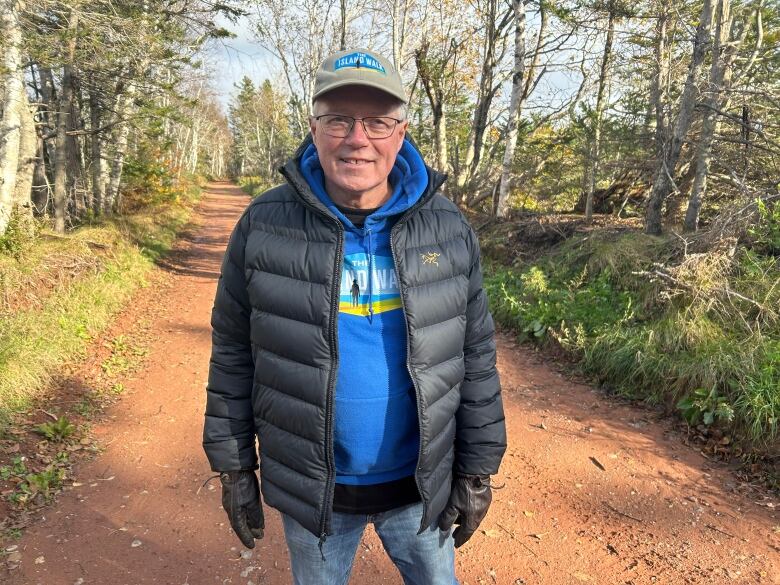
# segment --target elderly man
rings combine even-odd
[[[506,446],[503,410],[495,361],[494,328],[483,289],[477,237],[455,205],[438,193],[446,177],[428,168],[407,136],[406,97],[400,77],[386,58],[367,50],[350,50],[331,55],[317,73],[309,137],[281,171],[287,183],[266,192],[249,205],[232,233],[224,259],[212,316],[213,346],[207,391],[204,447],[213,469],[222,473],[222,502],[234,531],[249,549],[263,535],[264,521],[256,472],[259,457],[263,500],[281,512],[296,585],[343,584],[348,581],[355,553],[366,524],[371,522],[407,585],[455,585],[454,549],[468,540],[484,517],[491,500],[490,475],[496,473]]]

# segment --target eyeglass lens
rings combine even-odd
[[[370,138],[384,138],[389,136],[394,129],[397,123],[394,119],[386,117],[375,117],[355,118],[347,116],[335,115],[324,115],[319,118],[326,133],[335,137],[345,137],[349,135],[356,121],[360,121],[366,134]]]

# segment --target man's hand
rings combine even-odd
[[[439,528],[444,531],[449,531],[454,523],[459,525],[454,532],[455,547],[459,547],[469,540],[484,518],[490,505],[492,498],[489,475],[455,475],[448,503],[439,519]]]
[[[264,517],[260,501],[259,483],[254,470],[241,470],[237,471],[221,472],[220,477],[222,485],[222,505],[227,513],[231,526],[243,544],[250,549],[255,547],[254,539],[261,539],[264,534]]]

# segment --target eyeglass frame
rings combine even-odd
[[[322,129],[327,135],[336,138],[347,138],[351,133],[355,126],[355,123],[359,121],[367,138],[371,140],[383,140],[391,137],[399,124],[408,121],[405,119],[397,119],[390,116],[372,116],[360,117],[360,118],[347,115],[331,113],[327,113],[314,116],[310,116],[310,118],[318,122],[321,118],[329,116],[334,116],[351,119],[352,122],[347,132],[344,136],[337,136],[329,133]],[[391,119],[395,124],[386,136],[378,137],[374,138],[369,135],[364,122],[365,119]]]

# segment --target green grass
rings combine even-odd
[[[275,183],[259,176],[246,176],[238,178],[238,184],[242,190],[253,198],[260,195],[269,189],[279,184],[279,180]]]
[[[735,254],[717,252],[683,255],[675,239],[655,238],[634,232],[615,234],[593,232],[570,238],[533,263],[516,267],[502,265],[496,257],[485,262],[485,285],[496,321],[516,332],[522,339],[542,343],[556,342],[580,362],[582,369],[614,392],[630,398],[663,405],[668,412],[678,414],[692,424],[715,425],[742,443],[746,450],[760,452],[771,447],[780,437],[780,326],[777,313],[780,306],[780,261],[770,248],[739,248]],[[670,274],[676,282],[648,278],[648,273],[658,269]]]
[[[20,255],[16,250],[16,257],[0,256],[0,287],[12,292],[19,282],[43,282],[54,266],[61,272],[59,263],[54,261],[67,251],[69,265],[87,264],[90,269],[81,271],[72,281],[65,279],[46,293],[39,293],[30,308],[15,307],[0,314],[0,433],[7,424],[13,412],[26,410],[43,395],[60,366],[84,356],[91,341],[111,323],[113,317],[127,302],[135,290],[145,285],[156,260],[170,250],[177,234],[187,222],[200,191],[193,188],[171,200],[158,203],[132,215],[114,220],[96,221],[62,237],[42,232],[38,240]]]

